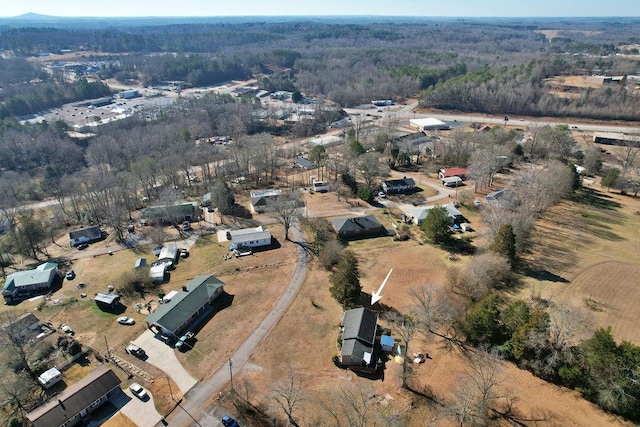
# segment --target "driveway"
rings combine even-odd
[[[162,341],[156,338],[152,330],[147,330],[133,342],[144,350],[148,357],[146,361],[162,370],[177,384],[183,395],[187,393],[197,382],[183,367],[175,355],[174,350]]]
[[[147,389],[147,391],[149,398],[144,401],[136,397],[127,389],[122,391],[131,399],[121,408],[120,412],[121,412],[139,427],[151,427],[157,424],[161,417],[161,415],[156,411],[153,398]]]

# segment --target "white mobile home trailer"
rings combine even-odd
[[[452,176],[452,177],[443,178],[442,181],[443,185],[447,187],[457,187],[461,185],[462,185],[462,180],[460,177],[456,176]]]

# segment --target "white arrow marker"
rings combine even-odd
[[[380,286],[378,290],[373,292],[371,299],[371,305],[375,304],[378,301],[382,298],[381,293],[383,289],[393,270],[394,269],[390,269],[390,270],[386,277]]]

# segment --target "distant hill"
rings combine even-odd
[[[24,14],[9,18],[9,19],[20,20],[30,20],[37,21],[54,20],[58,20],[62,18],[54,16],[40,14],[36,13],[26,13]]]

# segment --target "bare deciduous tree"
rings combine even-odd
[[[320,404],[323,413],[322,420],[322,425],[337,427],[364,427],[373,422],[376,418],[376,414],[372,407],[370,400],[374,393],[373,387],[366,385],[363,386],[359,385],[349,384],[341,386],[337,392],[328,393],[325,397],[320,399]]]
[[[305,208],[301,198],[301,193],[297,190],[291,190],[293,191],[284,192],[277,197],[273,204],[274,216],[279,223],[283,225],[285,233],[285,240],[289,240],[289,230],[293,224],[303,218]]]
[[[295,427],[300,427],[294,418],[294,412],[304,397],[303,394],[303,384],[301,378],[291,366],[289,366],[287,377],[276,383],[272,389],[272,398],[275,402],[282,410],[286,414],[288,421],[288,425],[292,425]]]

